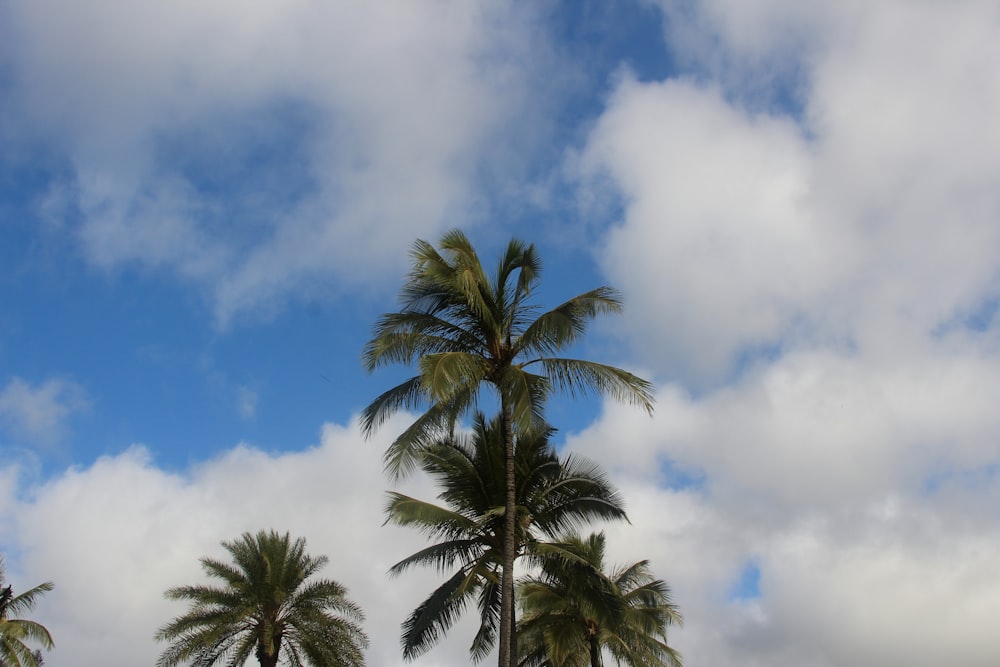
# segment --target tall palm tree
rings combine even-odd
[[[37,667],[41,664],[39,651],[28,647],[25,641],[36,642],[47,650],[51,650],[54,643],[48,630],[42,624],[18,617],[24,613],[32,611],[40,596],[53,589],[53,582],[46,582],[15,596],[12,585],[3,586],[5,579],[5,571],[3,558],[0,554],[0,665],[7,667]]]
[[[415,565],[433,565],[452,574],[403,623],[402,643],[404,657],[410,659],[426,651],[448,629],[470,602],[475,601],[480,613],[480,628],[469,650],[476,662],[494,647],[502,602],[500,593],[503,541],[506,528],[504,504],[505,500],[504,444],[499,417],[488,423],[477,414],[471,435],[445,439],[428,448],[421,458],[421,466],[439,485],[441,506],[392,491],[387,508],[387,523],[415,527],[438,542],[395,564],[390,572],[396,575]],[[519,555],[534,555],[540,547],[538,541],[574,528],[591,519],[625,519],[619,496],[596,465],[574,456],[561,459],[548,444],[549,430],[530,436],[519,436],[515,453],[516,504],[515,541]]]
[[[681,666],[680,655],[667,644],[667,628],[683,623],[678,609],[671,601],[669,587],[650,573],[647,561],[640,561],[605,572],[605,538],[603,533],[595,533],[585,539],[575,536],[558,545],[551,545],[539,575],[523,579],[519,585],[522,618],[518,626],[522,667],[599,667],[603,665],[602,653],[606,649],[619,664],[630,667]]]
[[[401,310],[380,316],[363,351],[363,363],[369,372],[387,364],[417,364],[417,375],[378,396],[362,413],[362,428],[368,436],[392,414],[403,409],[427,408],[393,443],[385,454],[386,470],[398,477],[414,468],[421,450],[454,427],[456,420],[476,409],[487,388],[498,398],[505,451],[506,494],[505,509],[507,542],[503,545],[499,667],[514,667],[516,655],[513,631],[513,564],[516,553],[514,519],[515,492],[514,469],[514,433],[542,429],[545,401],[556,390],[574,396],[584,392],[604,393],[652,411],[652,387],[648,382],[621,369],[589,361],[555,356],[581,340],[590,321],[600,314],[620,312],[622,305],[618,292],[605,286],[581,294],[542,314],[531,298],[540,278],[541,264],[533,246],[511,239],[491,276],[484,270],[475,250],[463,232],[454,229],[443,236],[439,250],[422,239],[414,244],[412,269],[400,293]]]
[[[203,585],[175,587],[165,593],[169,599],[191,601],[189,610],[156,632],[156,640],[172,642],[157,661],[157,667],[171,667],[184,662],[196,667],[209,667],[223,661],[226,665],[243,665],[252,653],[262,667],[276,667],[280,656],[292,667],[351,667],[363,665],[363,649],[367,647],[367,637],[358,625],[364,618],[360,608],[346,598],[346,589],[337,582],[323,579],[306,581],[329,561],[325,556],[314,557],[305,554],[305,539],[291,540],[288,534],[281,535],[273,531],[243,534],[237,541],[221,543],[232,557],[232,564],[204,557],[200,561],[206,574],[224,583],[219,587]]]

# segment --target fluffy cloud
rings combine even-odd
[[[87,409],[90,403],[85,391],[80,385],[68,380],[50,379],[34,387],[21,378],[14,376],[0,392],[0,423],[4,424],[13,440],[24,440],[32,443],[50,446],[56,443],[65,431],[67,419],[74,413]]]
[[[226,557],[218,542],[238,537],[242,532],[271,528],[307,538],[310,553],[328,555],[330,563],[321,575],[343,582],[367,614],[366,628],[373,642],[367,658],[371,664],[403,664],[397,645],[400,621],[439,583],[437,573],[416,571],[390,581],[385,573],[393,563],[425,545],[422,537],[410,531],[381,525],[387,484],[381,470],[381,456],[392,433],[401,429],[405,417],[388,423],[380,436],[364,442],[356,427],[325,426],[319,445],[298,453],[273,456],[243,444],[181,473],[161,470],[144,447],[136,446],[116,456],[104,457],[87,468],[73,469],[38,486],[18,490],[16,472],[5,468],[0,476],[0,536],[5,544],[17,544],[17,550],[8,556],[9,573],[14,583],[53,580],[57,586],[39,605],[34,616],[50,629],[58,647],[45,658],[48,665],[104,664],[111,649],[118,664],[152,664],[161,649],[151,638],[156,629],[186,607],[161,598],[166,588],[203,580],[198,560],[201,556]],[[430,665],[461,664],[474,631],[463,625],[421,662]],[[432,499],[434,492],[426,480],[414,478],[403,486],[407,492]]]
[[[20,5],[6,9],[5,30],[17,103],[5,127],[9,144],[30,136],[52,145],[66,157],[69,183],[53,182],[52,192],[79,223],[71,228],[90,263],[111,269],[130,265],[169,272],[205,290],[222,325],[236,314],[278,308],[285,298],[337,285],[349,291],[390,270],[414,236],[436,235],[439,230],[474,218],[479,198],[476,177],[504,152],[509,156],[527,104],[527,61],[536,67],[545,59],[532,51],[532,29],[522,12],[503,3],[422,2],[384,8],[368,3],[297,2],[251,8],[229,0],[149,6],[113,0],[82,5],[71,2]],[[508,140],[494,141],[501,130]]]
[[[698,4],[664,2],[668,40],[693,76],[649,83],[624,74],[578,162],[585,186],[612,183],[622,199],[622,218],[609,235],[603,266],[628,297],[628,331],[663,384],[653,421],[610,404],[597,424],[570,439],[568,446],[611,464],[632,505],[633,527],[614,529],[623,559],[643,549],[674,587],[689,622],[676,641],[698,665],[993,664],[1000,658],[985,620],[996,613],[999,580],[987,560],[1000,546],[997,506],[1000,427],[992,401],[1000,387],[995,310],[999,290],[1000,139],[994,119],[1000,110],[999,50],[993,36],[1000,15],[990,3],[746,3],[710,0]],[[747,567],[759,572],[759,594],[741,598],[735,591]]]
[[[665,375],[703,386],[724,380],[749,359],[797,344],[860,345],[892,355],[976,314],[997,295],[996,251],[1000,238],[994,215],[999,206],[1000,140],[991,121],[1000,105],[1000,81],[981,64],[1000,60],[1000,52],[987,27],[996,23],[996,10],[975,2],[946,7],[932,4],[881,3],[876,7],[850,5],[823,25],[822,39],[809,40],[809,54],[786,50],[803,68],[802,112],[799,116],[775,115],[747,106],[724,85],[698,83],[696,79],[640,84],[626,76],[592,134],[582,162],[585,173],[609,175],[625,199],[625,218],[610,238],[605,263],[608,273],[629,292],[631,325],[646,354]],[[753,62],[746,52],[765,39],[728,37],[738,23],[711,22],[712,16],[739,16],[727,3],[707,3],[698,19],[715,26],[734,62]],[[744,30],[788,30],[764,2],[758,20]]]

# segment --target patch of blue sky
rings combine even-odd
[[[735,602],[746,602],[761,598],[760,580],[761,578],[761,573],[758,561],[753,558],[746,560],[736,580],[730,588],[728,594],[728,600]]]
[[[227,240],[234,241],[249,237],[252,242],[254,232],[274,226],[275,216],[292,210],[320,187],[311,168],[316,161],[312,151],[324,121],[319,110],[305,102],[293,99],[280,99],[245,108],[226,108],[210,115],[199,116],[158,135],[156,141],[155,160],[159,171],[184,180],[197,195],[200,201],[209,203],[202,209],[212,211],[211,202],[225,203],[204,221],[207,225],[226,228]]]
[[[924,496],[932,497],[949,489],[959,489],[964,491],[981,492],[986,490],[995,485],[1000,477],[1000,463],[993,463],[973,468],[941,467],[924,478],[921,490]]]
[[[1000,295],[990,294],[968,308],[963,309],[952,317],[941,323],[934,329],[933,334],[936,338],[941,338],[953,332],[963,330],[984,333],[992,329],[997,320],[997,314],[1000,309]]]
[[[701,492],[705,490],[707,481],[704,471],[694,469],[680,465],[674,460],[664,457],[660,463],[661,487],[675,491],[692,491]]]

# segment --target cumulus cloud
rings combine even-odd
[[[75,382],[53,378],[34,386],[19,377],[13,377],[0,392],[0,422],[5,426],[12,439],[49,446],[55,444],[64,435],[68,419],[74,414],[88,409],[90,402],[84,389]]]
[[[529,103],[527,63],[539,64],[526,11],[504,3],[419,2],[385,8],[367,3],[296,2],[250,8],[228,0],[148,6],[113,0],[82,5],[71,2],[17,5],[4,12],[15,104],[7,140],[41,136],[65,155],[69,184],[53,183],[52,190],[70,194],[80,223],[72,229],[90,263],[110,269],[131,265],[170,273],[205,290],[221,325],[237,314],[273,311],[289,296],[326,288],[355,289],[391,270],[411,240],[472,219],[480,205],[475,175],[510,144]],[[508,142],[494,141],[502,130]]]
[[[113,646],[116,664],[152,664],[163,647],[152,641],[155,630],[186,607],[161,598],[168,587],[203,581],[198,559],[203,556],[226,557],[218,542],[238,537],[243,532],[271,528],[307,538],[310,553],[328,555],[330,563],[321,575],[344,583],[368,615],[365,626],[373,642],[367,661],[380,665],[403,664],[397,645],[401,620],[440,582],[437,573],[416,571],[391,580],[385,574],[391,565],[426,544],[417,533],[382,525],[386,483],[380,458],[392,435],[403,427],[406,417],[394,419],[371,442],[362,439],[356,426],[325,425],[319,445],[303,451],[273,456],[244,444],[184,471],[163,471],[146,448],[137,445],[118,455],[104,457],[87,467],[70,470],[40,485],[18,490],[16,473],[6,468],[0,474],[0,539],[19,548],[8,562],[24,581],[54,580],[56,587],[37,607],[35,617],[50,629],[58,647],[46,657],[46,665],[104,664]],[[463,664],[474,631],[463,625],[421,662],[430,665]],[[416,477],[403,485],[406,492],[431,499],[435,494],[427,481]]]
[[[693,79],[641,84],[625,76],[592,134],[582,164],[585,173],[609,176],[622,193],[626,207],[620,226],[609,236],[605,269],[630,294],[630,325],[646,354],[664,374],[700,386],[725,380],[748,359],[799,343],[861,345],[890,354],[907,349],[992,302],[997,294],[996,251],[1000,238],[994,215],[999,206],[1000,141],[991,120],[1000,104],[1000,81],[980,65],[1000,60],[1000,53],[986,26],[996,24],[996,11],[976,2],[950,6],[882,2],[876,7],[849,5],[823,25],[823,38],[810,43],[810,53],[798,61],[808,75],[801,116],[776,115],[746,106],[722,84]],[[745,30],[787,30],[763,2],[759,18]],[[707,3],[699,20],[740,15],[726,3]],[[752,47],[734,38],[721,42],[737,59]],[[716,23],[718,35],[728,36],[736,24]]]
[[[690,69],[691,77],[646,83],[624,74],[577,163],[584,187],[613,183],[623,210],[602,254],[605,270],[626,292],[628,334],[662,383],[655,420],[644,420],[627,409],[608,404],[601,419],[566,445],[611,464],[631,506],[632,527],[615,527],[616,543],[647,552],[674,586],[689,623],[677,642],[699,665],[994,664],[1000,658],[984,620],[995,613],[999,580],[985,563],[1000,545],[994,508],[998,492],[1000,422],[991,403],[1000,375],[994,311],[999,290],[1000,137],[992,120],[1000,110],[1000,76],[983,68],[1000,60],[994,32],[1000,15],[991,3],[802,3],[711,0],[701,3],[663,2],[669,43]],[[742,575],[751,566],[760,572],[759,596],[734,596]],[[794,86],[792,104],[775,105],[774,95],[789,93]]]

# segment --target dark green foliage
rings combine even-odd
[[[217,664],[241,665],[253,655],[262,667],[274,667],[280,658],[293,667],[308,665],[315,667],[353,667],[364,665],[363,649],[367,647],[367,638],[359,625],[364,617],[359,607],[346,598],[346,588],[331,580],[307,580],[328,562],[326,556],[314,557],[305,554],[305,539],[290,540],[289,534],[262,531],[255,534],[245,533],[237,541],[221,543],[232,557],[232,564],[207,558],[200,559],[206,575],[222,582],[221,586],[196,585],[173,588],[165,593],[169,599],[190,601],[189,610],[160,629],[155,639],[172,642],[157,661],[158,667],[169,667],[183,663],[198,667],[210,667]]]
[[[595,533],[585,539],[574,537],[560,544],[547,545],[540,574],[524,579],[519,585],[519,596],[522,613],[518,628],[521,667],[601,667],[603,650],[609,652],[620,665],[631,667],[681,667],[680,657],[667,643],[667,630],[670,625],[681,625],[682,619],[671,599],[669,587],[651,574],[645,560],[604,572],[605,539],[603,533]]]
[[[372,338],[363,350],[363,364],[370,371],[388,364],[417,365],[417,375],[378,396],[362,413],[362,428],[368,435],[391,415],[406,408],[425,410],[391,445],[384,456],[387,470],[394,476],[404,475],[417,465],[422,450],[453,431],[459,418],[479,409],[485,390],[499,400],[500,428],[504,444],[505,506],[509,522],[514,518],[513,446],[515,434],[525,435],[543,428],[545,400],[555,391],[573,396],[594,391],[652,410],[652,384],[624,370],[593,362],[556,356],[583,338],[589,322],[600,314],[620,312],[622,303],[616,291],[605,286],[579,295],[544,313],[531,299],[540,277],[541,262],[533,246],[511,239],[491,275],[485,271],[473,246],[461,231],[453,230],[442,237],[439,249],[420,239],[413,245],[413,267],[400,293],[401,310],[383,315],[375,324]],[[499,666],[514,667],[516,650],[513,632],[513,564],[516,547],[511,540],[502,548]],[[515,529],[510,523],[505,533],[513,540]]]
[[[495,644],[501,604],[500,584],[505,516],[504,442],[498,418],[488,423],[478,414],[471,436],[445,439],[429,447],[421,458],[421,467],[440,486],[439,505],[391,492],[387,511],[389,523],[417,528],[436,543],[397,563],[390,572],[397,575],[413,565],[433,566],[451,576],[410,615],[403,625],[402,648],[407,660],[421,654],[436,642],[471,602],[479,608],[480,628],[469,651],[475,660],[483,658]],[[518,555],[535,556],[542,539],[549,539],[593,519],[625,519],[619,496],[596,465],[574,456],[561,459],[548,444],[549,429],[532,437],[520,437],[515,445],[516,521],[515,545]]]

